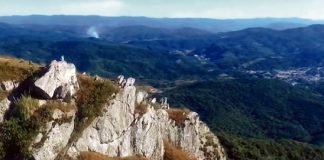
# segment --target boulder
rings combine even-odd
[[[14,81],[8,80],[10,81],[7,81],[1,82],[0,86],[0,90],[7,91],[7,92],[12,90],[18,87],[19,83]]]
[[[51,62],[51,63],[47,68],[47,70],[45,74],[38,79],[36,80],[34,84],[37,90],[42,97],[48,99],[55,98],[62,99],[66,97],[66,96],[70,96],[74,94],[79,87],[77,80],[76,73],[76,69],[74,65],[74,64],[67,63],[67,62],[63,60],[61,61],[57,61],[55,60]]]
[[[10,103],[11,103],[6,97],[5,99],[0,101],[0,122],[1,124],[4,120],[5,115],[6,113],[9,109]]]

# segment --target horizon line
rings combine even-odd
[[[248,20],[267,19],[279,19],[277,20],[284,19],[289,19],[304,20],[319,21],[323,21],[324,19],[302,18],[304,17],[273,17],[269,16],[265,17],[248,17],[244,18],[240,17],[235,18],[235,17],[228,18],[224,18],[200,17],[159,17],[151,16],[153,17],[147,16],[133,16],[121,15],[117,16],[101,15],[90,15],[66,14],[28,14],[24,15],[0,15],[0,17],[22,17],[41,16],[49,16],[47,17],[56,16],[68,16],[91,17],[99,17],[116,18],[120,17],[139,18],[160,19],[201,19],[220,20]]]

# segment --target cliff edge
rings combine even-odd
[[[1,145],[1,159],[24,159],[28,157],[38,160],[73,159],[91,159],[92,154],[109,157],[139,157],[143,159],[161,160],[166,159],[176,159],[177,154],[181,154],[182,159],[213,160],[226,160],[226,154],[217,137],[211,132],[206,124],[200,120],[198,114],[188,110],[171,108],[165,97],[159,101],[149,96],[147,92],[137,89],[135,85],[135,79],[121,76],[114,80],[105,79],[98,76],[94,77],[84,74],[77,74],[75,65],[63,61],[52,61],[50,65],[44,67],[29,63],[30,72],[18,72],[24,78],[17,78],[1,79],[0,99]],[[5,75],[6,70],[0,70],[0,75]]]

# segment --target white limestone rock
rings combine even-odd
[[[201,160],[226,160],[226,155],[216,136],[210,132],[208,128],[204,123],[200,121],[197,113],[191,112],[187,114],[187,119],[179,127],[174,121],[170,119],[166,109],[168,109],[167,99],[162,100],[165,109],[156,109],[148,104],[147,112],[140,116],[134,115],[135,105],[147,100],[144,97],[145,94],[140,92],[136,93],[136,88],[133,86],[134,80],[130,79],[126,80],[120,76],[121,83],[125,85],[112,101],[104,107],[102,116],[95,119],[83,132],[79,139],[69,147],[67,154],[71,157],[76,158],[83,151],[91,151],[96,152],[113,157],[123,157],[135,155],[140,155],[149,159],[162,160],[164,155],[164,148],[163,141],[164,139],[170,142],[176,147],[180,148],[196,159]]]
[[[59,153],[67,144],[69,140],[74,128],[74,124],[75,112],[76,111],[72,110],[68,113],[64,113],[57,109],[55,110],[54,111],[53,116],[54,120],[47,123],[47,126],[44,130],[45,133],[39,133],[35,139],[34,142],[31,147],[32,153],[33,156],[35,160],[54,160]],[[62,123],[55,122],[57,121],[55,120],[59,120],[63,118],[70,119],[70,121],[66,121]]]
[[[47,72],[41,77],[37,80],[36,80],[34,84],[38,89],[44,97],[49,99],[52,98],[58,98],[62,99],[66,97],[68,95],[73,95],[79,87],[77,80],[76,73],[76,69],[74,65],[74,64],[67,63],[66,61],[57,61],[55,60],[51,62],[51,63],[47,68]]]
[[[6,98],[5,99],[0,101],[0,123],[2,123],[4,121],[5,115],[9,108],[11,102]]]
[[[135,80],[134,78],[128,78],[126,81],[125,87],[126,86],[134,86]]]
[[[10,81],[7,81],[1,82],[0,86],[0,90],[7,91],[8,92],[18,87],[19,85],[19,83],[18,82],[9,80]]]
[[[157,115],[154,110],[149,109],[149,111],[147,112],[133,125],[132,130],[132,135],[133,143],[132,141],[134,151],[133,151],[135,154],[144,156],[149,159],[160,160],[164,159],[163,158],[164,153],[163,136],[161,130],[162,129],[160,125],[158,120],[159,120]]]
[[[138,91],[136,98],[137,97],[136,99],[136,103],[139,104],[145,100],[148,96],[147,92],[143,91]]]
[[[107,155],[112,156],[127,156],[133,154],[132,149],[130,131],[130,127],[134,120],[134,115],[136,96],[136,90],[135,86],[126,85],[116,96],[116,98],[110,101],[111,106],[107,104],[104,108],[104,112],[102,116],[95,119],[90,126],[83,131],[82,136],[78,139],[76,143],[71,146],[68,151],[68,155],[75,158],[78,156],[81,151],[93,151]]]

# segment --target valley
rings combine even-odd
[[[274,25],[271,20],[266,23],[256,20],[237,21],[237,26],[231,26],[227,28],[229,22],[201,19],[201,25],[187,24],[187,19],[156,19],[136,18],[133,22],[129,21],[129,17],[111,18],[106,18],[113,21],[117,25],[111,25],[102,17],[59,17],[35,16],[17,17],[0,17],[0,55],[10,56],[27,60],[44,65],[63,56],[69,62],[75,64],[78,72],[113,79],[120,75],[136,78],[138,87],[152,92],[153,96],[160,98],[168,96],[170,105],[182,109],[189,109],[198,113],[200,117],[210,128],[213,133],[217,135],[232,159],[275,159],[279,157],[283,159],[310,159],[319,160],[324,157],[324,123],[323,119],[324,111],[324,53],[324,25],[308,21],[299,25],[288,25],[297,20],[281,20],[283,25]],[[92,23],[100,20],[101,24],[94,27]],[[268,26],[279,26],[280,29]],[[34,22],[26,24],[27,20]],[[71,22],[63,19],[72,19]],[[300,19],[296,22],[305,22]]]

